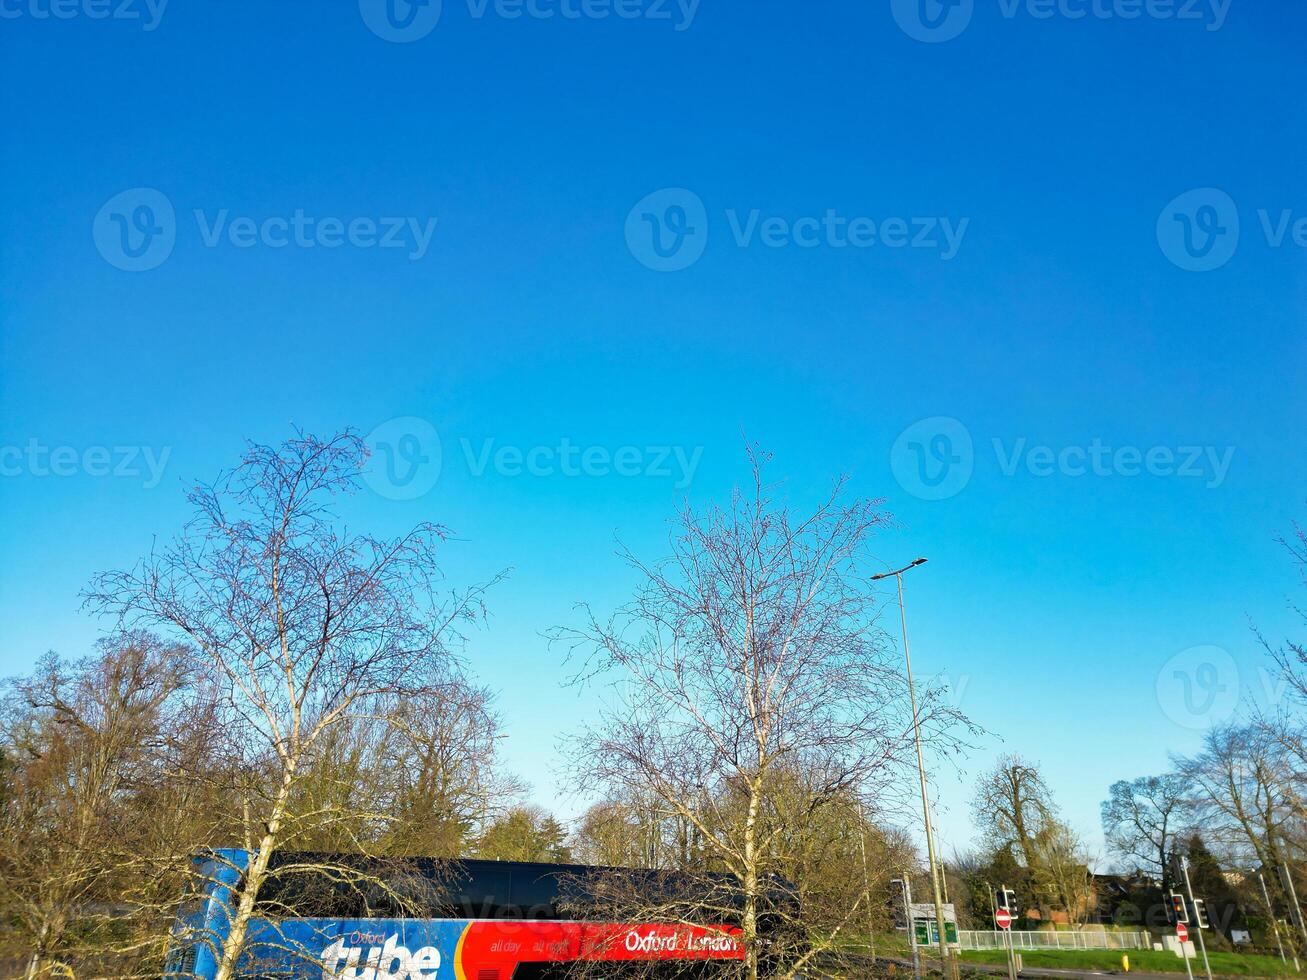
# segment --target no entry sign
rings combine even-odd
[[[1181,943],[1188,941],[1188,931],[1187,926],[1183,923],[1176,923],[1176,935]]]
[[[1010,928],[1012,920],[1011,913],[1006,909],[1001,908],[996,910],[994,918],[997,926],[1001,929],[1006,930]]]

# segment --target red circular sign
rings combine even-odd
[[[1011,914],[1008,910],[1000,908],[995,913],[995,921],[997,926],[1001,929],[1006,930],[1010,928],[1012,920]]]
[[[1183,923],[1177,923],[1176,930],[1177,938],[1182,942],[1186,942],[1188,939],[1188,931],[1187,926]]]

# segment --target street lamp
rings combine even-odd
[[[941,893],[941,882],[936,855],[920,730],[919,715],[912,672],[904,602],[903,575],[906,571],[926,563],[927,559],[922,557],[901,568],[871,576],[871,581],[879,581],[892,576],[896,578],[907,676],[912,714],[914,739],[918,765],[928,857],[939,940],[942,970],[948,973],[949,959]],[[908,919],[911,930],[911,912],[909,908]]]

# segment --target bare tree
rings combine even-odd
[[[656,806],[648,799],[604,799],[592,805],[581,818],[572,836],[573,849],[579,860],[590,864],[651,869],[692,867],[696,862],[698,830],[686,821],[675,819],[675,814],[659,814]]]
[[[1204,838],[1221,850],[1226,860],[1244,867],[1250,859],[1274,869],[1285,859],[1284,845],[1294,810],[1285,791],[1288,761],[1279,743],[1259,724],[1225,726],[1207,731],[1201,753],[1177,762],[1180,773],[1197,790],[1192,800],[1196,812],[1195,826],[1201,828]]]
[[[809,825],[821,811],[847,806],[851,799],[894,798],[894,780],[911,745],[911,721],[904,681],[877,628],[878,601],[864,572],[868,542],[888,521],[873,500],[844,501],[842,482],[809,516],[797,516],[763,479],[764,456],[754,453],[752,487],[734,494],[729,506],[699,513],[686,506],[674,523],[668,558],[652,563],[624,553],[640,581],[633,601],[608,620],[592,616],[586,629],[559,633],[587,652],[581,680],[615,681],[614,694],[596,722],[572,741],[570,758],[579,785],[617,800],[648,799],[693,830],[702,849],[696,888],[680,889],[678,902],[647,902],[640,913],[716,923],[737,919],[746,952],[745,971],[752,980],[764,972],[784,977],[815,972],[846,929],[863,921],[862,901],[856,898],[825,930],[808,930],[781,881],[788,867],[785,844],[798,819]],[[951,715],[928,693],[922,715],[928,736],[937,733]],[[768,926],[766,962],[759,946],[763,926]]]
[[[1045,824],[1036,841],[1036,846],[1039,857],[1035,883],[1045,894],[1052,905],[1065,911],[1069,923],[1076,925],[1083,923],[1090,909],[1092,893],[1091,856],[1082,839],[1069,824],[1054,818]]]
[[[1179,773],[1172,772],[1157,776],[1149,776],[1113,783],[1109,790],[1109,798],[1101,804],[1101,819],[1106,840],[1118,855],[1158,874],[1164,892],[1170,888],[1170,861],[1176,841],[1188,831],[1188,784]]]
[[[354,718],[350,724],[337,724],[324,735],[310,765],[303,771],[290,805],[281,847],[312,851],[345,852],[364,850],[381,854],[457,858],[486,824],[522,791],[520,783],[499,771],[497,748],[502,736],[499,720],[491,709],[491,693],[458,679],[418,697],[409,697],[382,716]],[[366,809],[355,805],[362,798],[370,802]]]
[[[819,935],[840,932],[845,936],[844,945],[854,950],[864,941],[871,947],[876,932],[890,928],[889,912],[894,900],[890,883],[907,868],[917,866],[917,854],[905,834],[878,824],[864,802],[851,794],[841,805],[835,802],[817,809],[811,808],[812,788],[806,772],[789,773],[790,787],[781,786],[774,795],[777,830],[775,847],[778,871],[791,884],[809,930]],[[849,922],[849,909],[859,909],[858,915]]]
[[[196,515],[171,545],[146,557],[135,569],[100,575],[87,598],[93,607],[128,622],[158,628],[186,643],[194,655],[191,669],[203,673],[217,694],[246,772],[243,831],[252,856],[237,893],[226,934],[221,937],[217,980],[232,978],[273,853],[287,833],[305,834],[314,826],[341,825],[343,808],[383,821],[386,814],[359,795],[302,808],[295,806],[301,784],[341,730],[392,716],[407,699],[426,697],[448,683],[457,666],[451,648],[460,626],[481,615],[481,589],[444,595],[437,563],[438,548],[449,536],[446,528],[428,522],[393,540],[349,532],[332,510],[333,503],[356,487],[367,449],[354,434],[344,433],[325,440],[301,433],[278,447],[251,445],[238,466],[212,484],[197,486],[187,494]]]
[[[976,824],[983,829],[993,847],[1011,849],[1030,869],[1039,865],[1037,839],[1056,815],[1050,792],[1037,767],[1019,757],[1010,755],[1000,758],[992,771],[979,780],[972,807]]]
[[[1283,770],[1285,778],[1280,790],[1287,805],[1293,810],[1296,824],[1307,827],[1307,647],[1301,641],[1287,640],[1278,647],[1259,634],[1259,639],[1276,666],[1285,697],[1272,706],[1258,721],[1266,735],[1279,744],[1291,764]],[[1300,579],[1307,585],[1307,531],[1295,524],[1292,536],[1280,539],[1299,573]],[[1307,624],[1307,610],[1295,602],[1290,605],[1303,624]],[[1303,850],[1307,852],[1307,841],[1303,841]]]
[[[579,857],[591,863],[653,869],[678,870],[701,867],[706,861],[700,828],[676,811],[659,802],[656,796],[646,793],[620,798],[607,798],[592,805],[582,817],[573,835],[573,843]]]
[[[1291,697],[1300,709],[1307,706],[1307,647],[1303,643],[1290,640],[1277,648],[1263,638],[1262,642],[1278,666]],[[1303,584],[1307,585],[1307,530],[1295,524],[1292,535],[1280,539],[1297,568]],[[1307,610],[1295,604],[1293,608],[1304,624],[1307,624]]]
[[[0,742],[10,763],[7,798],[0,819],[4,848],[0,850],[0,911],[19,927],[29,950],[26,977],[42,976],[67,948],[66,937],[73,925],[83,937],[131,914],[141,902],[140,886],[130,872],[139,870],[144,835],[164,829],[139,820],[138,805],[152,794],[157,797],[174,736],[183,725],[178,695],[186,683],[181,650],[141,633],[106,638],[97,657],[70,664],[50,654],[30,677],[12,682],[0,721]]]
[[[500,770],[498,749],[503,736],[501,720],[493,708],[493,696],[487,689],[458,682],[424,698],[408,700],[388,719],[393,733],[388,756],[396,763],[386,767],[395,784],[385,844],[390,853],[456,858],[465,852],[486,826],[524,792],[524,784]]]
[[[992,850],[1008,853],[1025,867],[1031,890],[1031,897],[1042,913],[1057,902],[1055,889],[1051,888],[1041,843],[1052,831],[1057,815],[1051,794],[1036,765],[1012,754],[999,759],[992,770],[980,778],[972,804],[973,818]]]

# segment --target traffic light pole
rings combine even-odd
[[[1269,918],[1282,962],[1288,963],[1278,926],[1278,922],[1263,875],[1260,870],[1255,870],[1262,890]],[[1295,970],[1297,970],[1297,959],[1295,955]]]
[[[1172,890],[1167,897],[1170,908],[1170,914],[1175,930],[1177,943],[1179,944],[1179,954],[1182,960],[1188,980],[1194,980],[1185,945],[1188,941],[1187,927],[1189,923],[1189,919],[1185,896]],[[1180,858],[1175,861],[1178,867]]]
[[[904,901],[905,918],[912,956],[914,975],[915,980],[921,980],[921,964],[916,941],[915,924],[912,912],[911,890],[909,872],[906,868],[903,874],[902,885]]]
[[[1298,927],[1307,941],[1307,924],[1304,920],[1301,908],[1299,904],[1293,880],[1287,862],[1281,862],[1281,874],[1295,914]]]
[[[1011,928],[1012,920],[1009,920],[1009,928],[1003,930],[1005,947],[1007,952],[1009,980],[1018,980],[1017,975],[1015,951]],[[1009,899],[1009,891],[1004,884],[1001,888],[1004,896],[1004,909],[1011,913],[1011,903]],[[991,891],[991,899],[995,906],[995,917],[998,909],[996,895]]]
[[[1209,963],[1203,935],[1202,917],[1198,912],[1198,906],[1195,900],[1189,873],[1187,856],[1181,855],[1181,866],[1189,899],[1190,907],[1194,910],[1195,926],[1208,980],[1213,980],[1211,968]]]

